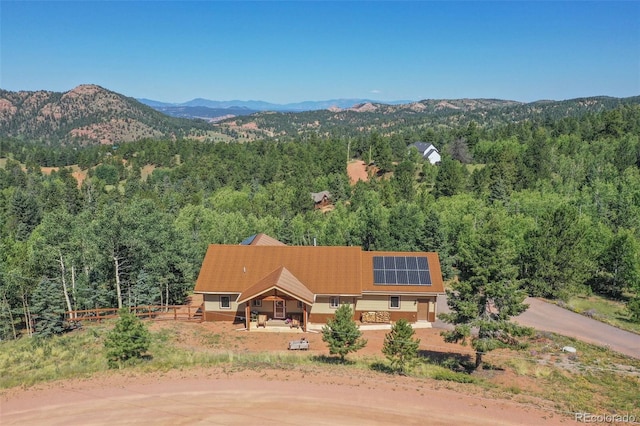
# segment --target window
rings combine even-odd
[[[297,308],[299,309],[303,309],[303,302],[301,301],[297,301]]]
[[[339,307],[339,297],[331,297],[330,300],[330,308],[331,308],[335,309]]]
[[[390,296],[389,304],[389,308],[392,309],[399,309],[400,307],[400,296]]]
[[[262,305],[262,299],[253,299],[252,302],[252,306],[255,307],[261,307]]]
[[[220,296],[220,308],[223,309],[229,309],[231,308],[230,301],[230,296]]]

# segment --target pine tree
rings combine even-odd
[[[524,282],[524,286],[531,296],[566,299],[571,295],[583,290],[588,277],[592,274],[595,268],[592,264],[594,256],[589,252],[586,241],[588,222],[581,218],[577,208],[567,205],[561,205],[552,210],[542,214],[537,228],[531,230],[524,235],[528,246],[522,256],[522,269],[521,276]]]
[[[38,283],[32,295],[32,310],[34,325],[34,334],[41,337],[49,337],[55,334],[60,334],[65,330],[64,317],[65,311],[62,293],[57,285],[47,280],[43,280]]]
[[[390,332],[386,334],[382,350],[383,353],[390,362],[393,369],[401,374],[405,373],[407,368],[416,360],[420,341],[421,340],[413,338],[415,332],[409,323],[404,319],[399,319],[392,327]]]
[[[451,289],[447,289],[448,303],[451,313],[439,315],[444,321],[454,325],[454,329],[442,333],[445,341],[466,344],[469,339],[476,352],[476,368],[481,366],[483,353],[502,347],[519,347],[518,337],[526,334],[529,330],[510,321],[511,317],[519,315],[529,307],[523,302],[527,294],[519,288],[518,271],[515,265],[516,252],[506,237],[501,217],[493,214],[484,225],[470,236],[468,241],[460,242],[460,281],[453,283]]]
[[[464,188],[466,184],[466,173],[463,165],[459,162],[446,155],[444,155],[440,164],[433,192],[436,197],[452,196],[461,192]]]
[[[353,319],[353,313],[351,309],[348,305],[341,305],[335,312],[334,318],[328,320],[326,325],[322,329],[322,340],[328,344],[329,350],[331,355],[340,355],[340,361],[344,363],[346,355],[351,352],[355,352],[366,346],[367,340],[362,339],[362,333]]]
[[[150,334],[146,327],[138,317],[124,309],[119,311],[119,318],[113,330],[109,333],[105,342],[105,347],[107,350],[107,359],[110,368],[121,368],[127,361],[141,358],[147,351],[150,344]]]

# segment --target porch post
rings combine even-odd
[[[251,320],[250,315],[250,304],[248,300],[245,305],[245,316],[246,328],[248,332],[250,329],[250,324]]]
[[[307,308],[307,304],[303,302],[303,318],[304,322],[303,329],[304,332],[307,332],[308,315]]]

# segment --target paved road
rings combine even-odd
[[[608,347],[618,352],[640,359],[640,335],[625,331],[559,307],[535,298],[528,298],[525,302],[529,304],[529,309],[514,319],[517,323],[543,331],[548,331],[575,338],[579,340]],[[446,296],[438,296],[437,306],[438,312],[443,313],[449,311],[446,301]],[[450,325],[437,321],[433,326],[448,329]]]

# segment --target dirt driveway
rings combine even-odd
[[[556,411],[552,402],[483,390],[452,382],[390,375],[367,369],[330,364],[303,364],[277,368],[277,358],[244,366],[231,364],[205,368],[199,367],[150,373],[130,370],[104,372],[88,378],[45,383],[28,388],[14,388],[0,391],[0,425],[107,425],[119,424],[190,425],[372,425],[538,425],[552,425],[571,422],[570,414]],[[328,355],[328,349],[317,332],[299,333],[293,328],[287,332],[247,332],[230,323],[179,323],[159,321],[149,324],[153,332],[164,331],[172,335],[179,346],[194,351],[250,354],[269,353],[303,357]],[[472,354],[471,348],[444,342],[438,329],[418,328],[415,336],[420,339],[420,349],[426,352]],[[363,332],[369,343],[358,353],[358,357],[373,359],[380,356],[387,330],[368,330]],[[312,345],[308,352],[286,351],[287,342],[304,335]],[[528,379],[503,370],[497,378],[499,382],[525,387]]]
[[[295,424],[318,425],[537,425],[575,424],[570,414],[557,412],[545,401],[524,402],[512,394],[508,399],[488,392],[470,393],[465,386],[455,383],[388,375],[373,371],[341,366],[300,365],[290,370],[276,369],[266,363],[246,368],[227,366],[174,370],[146,374],[129,371],[104,373],[88,378],[46,383],[27,389],[15,388],[0,392],[0,425],[102,425],[125,424],[184,425],[291,425]],[[284,333],[247,333],[234,330],[238,326],[222,323],[182,324],[154,323],[151,328],[172,327],[182,345],[199,350],[231,350],[242,352],[281,351],[296,334]],[[593,338],[600,344],[605,340],[615,342],[614,333],[610,327],[531,298],[529,312],[518,319],[524,324],[589,340],[581,333],[604,326],[606,336]],[[438,329],[416,329],[416,337],[421,339],[420,349],[427,351],[466,353],[471,349],[443,342]],[[361,356],[379,356],[386,330],[365,331],[368,343]],[[318,333],[307,333],[312,349],[309,354],[324,355],[328,352]],[[621,341],[630,349],[637,348],[638,335],[626,336]],[[503,380],[516,386],[522,378],[503,372]]]
[[[613,350],[635,358],[640,358],[640,335],[625,331],[559,307],[553,304],[534,298],[527,298],[525,302],[529,304],[529,309],[514,319],[517,323],[543,331],[549,331],[590,343],[608,347]],[[449,312],[446,302],[446,296],[438,296],[438,312]],[[447,328],[447,324],[437,322],[436,327]]]
[[[311,369],[291,371],[263,370],[226,371],[220,368],[210,368],[137,376],[128,373],[41,385],[42,389],[16,390],[1,399],[0,420],[1,425],[110,425],[119,424],[190,425],[413,425],[555,425],[571,423],[571,419],[550,411],[508,400],[495,400],[488,397],[467,395],[443,384],[403,377],[392,378],[371,373],[357,374],[350,368],[325,370]]]

